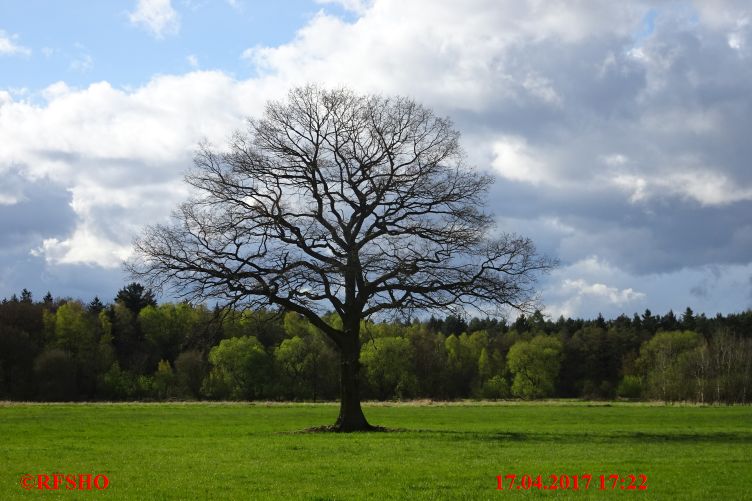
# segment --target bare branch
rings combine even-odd
[[[185,179],[199,194],[175,211],[172,225],[149,226],[135,243],[136,257],[129,265],[131,273],[154,288],[168,288],[179,297],[193,301],[219,300],[227,304],[249,306],[274,305],[302,314],[340,344],[358,333],[360,319],[394,310],[438,310],[471,308],[498,315],[504,307],[528,311],[537,305],[536,277],[554,266],[553,260],[538,256],[531,241],[515,235],[494,235],[493,218],[482,210],[491,178],[465,165],[453,123],[406,98],[362,96],[345,89],[327,90],[309,86],[292,90],[286,102],[269,102],[261,120],[249,120],[247,132],[236,132],[225,154],[202,144],[195,160],[195,167]],[[325,312],[335,310],[343,320],[343,329],[334,329],[321,319]]]

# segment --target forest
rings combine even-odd
[[[167,400],[251,400],[334,401],[339,395],[339,355],[331,340],[297,313],[264,309],[240,311],[182,303],[157,304],[153,293],[136,282],[123,287],[109,304],[95,298],[89,302],[47,295],[37,301],[27,289],[0,302],[0,400],[76,401]],[[709,318],[688,308],[682,313],[622,315],[614,319],[549,319],[539,312],[511,320],[449,316],[362,323],[361,386],[364,398],[376,400],[411,399],[529,399],[552,398],[617,399],[734,404],[748,402],[752,375],[752,310]],[[324,318],[335,327],[340,319],[333,313]]]

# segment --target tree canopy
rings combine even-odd
[[[285,102],[269,102],[262,118],[249,120],[247,132],[237,132],[225,151],[203,144],[186,179],[196,194],[176,211],[173,224],[149,226],[135,243],[136,258],[129,267],[134,276],[157,288],[168,287],[182,298],[195,301],[218,300],[233,306],[255,307],[273,305],[300,314],[332,339],[342,355],[342,406],[337,429],[364,429],[368,427],[359,405],[358,374],[360,347],[359,332],[362,319],[388,312],[461,310],[465,308],[496,314],[509,307],[528,312],[536,306],[535,283],[538,272],[549,270],[553,262],[537,254],[530,239],[495,231],[493,216],[483,211],[487,190],[494,178],[466,165],[459,141],[460,134],[449,120],[407,98],[360,95],[346,89],[325,90],[312,85],[291,90]],[[333,310],[342,321],[339,327],[325,321],[322,314]]]
[[[504,319],[472,318],[459,322],[452,316],[407,322],[363,322],[359,338],[363,346],[360,371],[364,399],[537,398],[541,397],[601,399],[623,398],[748,404],[752,377],[752,310],[743,313],[707,318],[704,314],[621,316],[614,319],[526,319],[511,322]],[[107,303],[99,313],[70,298],[25,302],[18,297],[0,300],[0,400],[139,400],[186,399],[333,400],[338,390],[336,345],[326,335],[298,313],[263,310],[226,311],[222,323],[215,321],[223,312],[200,305],[170,304],[144,308],[137,317],[121,303]],[[669,324],[674,317],[680,330],[666,331],[660,326]],[[336,327],[338,318],[330,314],[326,319]],[[461,332],[452,332],[459,323],[464,326]]]

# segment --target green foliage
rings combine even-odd
[[[693,352],[702,347],[703,341],[700,335],[691,331],[660,332],[642,346],[637,364],[641,367],[645,376],[645,390],[648,397],[670,401],[679,400],[685,400],[691,398],[694,392],[691,383],[691,362],[694,358]]]
[[[34,371],[38,387],[38,393],[42,399],[50,401],[60,401],[75,400],[77,396],[76,391],[76,381],[77,373],[76,364],[72,356],[67,352],[58,348],[52,348],[41,353],[34,361]]]
[[[481,351],[478,361],[478,375],[481,382],[487,381],[492,375],[494,371],[491,362],[491,358],[489,357],[487,348],[483,347]]]
[[[285,332],[288,337],[292,338],[296,337],[303,338],[309,335],[314,330],[311,324],[302,316],[297,313],[289,312],[284,316],[283,323]]]
[[[396,337],[382,337],[365,344],[361,352],[361,364],[367,393],[379,399],[384,400],[395,396],[399,398],[409,398],[415,394],[417,384],[414,377],[410,372],[413,355],[411,345],[407,339]]]
[[[188,333],[192,330],[194,325],[197,321],[197,310],[184,303],[174,304],[167,304],[157,306],[145,306],[138,315],[138,320],[145,339],[153,346],[151,351],[161,359],[173,362],[179,353]]]
[[[306,393],[306,382],[313,366],[310,351],[304,340],[297,336],[295,336],[290,339],[285,339],[274,352],[276,361],[281,371],[284,381],[281,386],[288,399],[302,399]]]
[[[619,384],[617,391],[617,395],[623,398],[636,399],[640,397],[642,392],[642,382],[638,376],[630,375],[626,375]]]
[[[37,350],[30,336],[25,332],[11,325],[0,324],[0,399],[18,398],[23,399],[30,399],[33,394],[33,378],[31,369]]]
[[[518,319],[513,324],[487,319],[432,318],[424,322],[361,322],[362,388],[368,398],[386,399],[405,398],[455,399],[462,398],[535,398],[546,396],[609,399],[617,397],[735,403],[749,402],[752,380],[752,312],[707,318],[688,309],[682,314],[621,316],[612,320],[546,319],[540,314]],[[95,300],[87,307],[80,301],[47,297],[39,303],[23,293],[24,300],[0,301],[0,399],[164,399],[177,398],[329,400],[338,398],[339,356],[333,342],[299,314],[270,311],[228,311],[184,304],[145,305],[137,317],[122,301],[106,306]],[[246,345],[249,337],[253,348],[220,349],[223,340]],[[558,345],[546,356],[546,346],[537,346],[537,337]],[[659,331],[667,325],[694,326],[695,330]],[[337,326],[342,319],[331,313],[325,320]],[[214,351],[216,363],[209,364],[208,355]]]
[[[459,336],[453,334],[446,338],[445,344],[446,354],[446,370],[447,374],[446,381],[448,395],[452,398],[457,398],[464,395],[469,395],[476,377],[480,355],[480,346],[482,337],[469,337],[465,332]]]
[[[284,325],[280,323],[276,312],[261,309],[254,311],[246,310],[225,312],[226,315],[222,324],[224,337],[254,337],[265,347],[270,348],[278,345],[284,339],[285,335]]]
[[[175,373],[179,387],[178,395],[188,398],[199,398],[202,383],[207,373],[207,363],[201,353],[196,350],[189,350],[179,354],[175,361]]]
[[[54,315],[54,330],[57,341],[57,345],[70,353],[75,353],[90,351],[92,346],[95,342],[94,325],[90,320],[84,307],[80,302],[70,301],[59,307]]]
[[[508,354],[507,364],[514,375],[512,387],[512,394],[524,398],[539,398],[553,395],[560,365],[562,344],[558,339],[543,335],[535,336],[531,341],[521,341],[512,346]]]
[[[123,368],[135,372],[142,373],[146,371],[149,364],[142,349],[142,344],[141,333],[139,332],[136,317],[131,310],[121,303],[117,303],[112,307],[111,314],[111,318],[113,334],[113,340],[116,350],[119,363]]]
[[[209,393],[220,398],[243,399],[252,399],[262,397],[270,381],[272,364],[270,359],[263,346],[255,337],[244,336],[223,340],[209,352],[209,361],[213,366],[210,375],[210,382],[207,389]]]
[[[123,400],[133,398],[136,393],[136,382],[133,376],[120,368],[119,362],[115,361],[107,371],[103,374],[101,388],[102,393],[104,397],[113,400]]]
[[[279,392],[289,399],[298,400],[306,399],[308,397],[315,398],[312,394],[312,384],[317,366],[317,358],[316,348],[310,337],[305,339],[295,336],[289,339],[284,339],[274,353],[276,362],[280,370],[281,378]]]
[[[719,329],[712,338],[709,344],[707,354],[701,350],[696,352],[696,365],[695,374],[698,381],[705,380],[708,385],[708,392],[715,401],[738,402],[748,402],[750,398],[749,389],[752,385],[752,337],[748,336],[744,338],[731,334],[727,329]],[[703,397],[697,400],[704,401]],[[703,377],[704,373],[708,374]]]
[[[339,384],[339,357],[331,343],[325,335],[302,316],[289,311],[284,317],[283,323],[286,336],[290,338],[281,342],[274,352],[279,378],[276,384],[276,393],[283,398],[298,400],[309,400],[330,399],[338,396]],[[336,323],[341,321],[336,315],[327,315],[327,321]]]
[[[116,360],[116,356],[114,344],[114,339],[112,335],[112,324],[109,317],[105,311],[101,311],[98,315],[98,319],[101,333],[97,349],[98,372],[102,373],[109,369]]]
[[[500,375],[496,375],[483,382],[480,392],[480,397],[486,399],[490,399],[494,400],[499,399],[509,398],[511,394],[508,381]]]
[[[70,355],[76,366],[76,392],[87,398],[95,393],[97,376],[101,369],[100,361],[97,356],[97,349],[98,323],[93,315],[89,313],[80,301],[69,301],[59,307],[54,314],[54,331],[55,339],[54,346],[60,347],[64,351]]]
[[[416,396],[423,397],[436,396],[440,398],[446,398],[446,364],[447,356],[445,346],[445,337],[441,334],[435,334],[420,326],[418,326],[409,330],[406,334],[413,352],[413,365],[411,370],[416,380]]]
[[[158,365],[158,367],[152,378],[151,391],[154,397],[161,400],[178,396],[178,388],[176,375],[174,373],[170,364],[167,360],[161,360]]]

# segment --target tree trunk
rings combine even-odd
[[[334,426],[335,430],[341,432],[366,431],[375,429],[367,421],[361,408],[359,383],[360,355],[359,343],[357,338],[340,346],[341,354],[341,377],[340,384],[341,402],[339,415]]]

